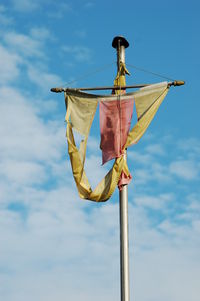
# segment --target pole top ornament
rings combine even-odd
[[[125,46],[123,47],[128,48],[129,46],[129,44],[127,40],[122,36],[118,36],[114,37],[114,38],[112,42],[112,47],[117,49],[120,43],[120,46]]]

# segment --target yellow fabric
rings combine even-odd
[[[67,114],[66,119],[70,119],[71,124],[80,134],[85,135],[87,136],[89,132],[91,124],[93,120],[96,110],[98,102],[95,97],[90,97],[89,99],[88,95],[80,94],[81,93],[76,93],[72,96],[69,92],[68,96],[67,94],[65,95],[67,99]]]
[[[134,93],[134,97],[136,109],[138,120],[142,117],[142,115],[146,112],[162,93],[163,92],[163,88],[165,89],[167,85],[166,81],[162,83],[152,85],[142,88],[138,91]]]
[[[120,67],[116,77],[114,81],[114,86],[122,86],[120,87],[126,86],[126,81],[125,76],[126,74],[130,75],[129,71],[126,68],[124,63],[120,62]],[[115,90],[115,94],[121,94],[121,91],[119,90]]]
[[[126,161],[123,156],[116,159],[111,169],[93,191],[84,170],[84,166],[86,151],[87,141],[90,129],[98,103],[103,97],[77,92],[65,92],[65,96],[67,108],[66,118],[67,124],[67,130],[66,134],[68,143],[68,151],[70,158],[73,174],[80,197],[86,199],[98,202],[105,201],[110,198],[116,187],[122,171],[128,176],[130,175]],[[138,116],[138,121],[129,133],[124,149],[137,142],[142,136],[152,120],[169,89],[166,82],[159,85],[152,85],[147,88],[143,88],[138,91],[131,94],[137,103],[136,108]],[[75,143],[73,132],[73,128],[80,132],[84,137],[78,149]],[[130,94],[125,95],[123,97],[130,97]],[[112,95],[107,97],[111,99]]]
[[[162,85],[162,89],[161,90],[159,86],[158,88],[159,94],[157,92],[154,86],[153,89],[153,93],[156,100],[153,103],[152,98],[152,93],[151,89],[146,90],[144,95],[142,90],[142,94],[141,98],[138,91],[137,96],[135,95],[135,101],[137,100],[136,99],[140,99],[142,103],[143,99],[146,104],[148,102],[144,99],[150,96],[150,102],[151,104],[145,112],[144,113],[146,114],[141,115],[140,118],[136,124],[129,133],[125,147],[126,148],[135,143],[137,143],[142,136],[143,135],[150,124],[156,113],[158,109],[168,92],[169,88],[167,84],[168,83],[166,83]]]
[[[84,165],[81,160],[79,152],[75,144],[71,125],[69,122],[67,125],[68,154],[69,152],[72,168],[73,174],[77,187],[80,197],[86,199],[99,202],[105,201],[110,198],[116,187],[123,168],[129,174],[128,168],[124,162],[124,157],[117,158],[112,168],[93,191],[90,185],[87,177],[84,170]]]

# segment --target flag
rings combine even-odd
[[[100,120],[101,140],[100,147],[102,150],[102,162],[103,164],[112,159],[120,157],[123,153],[123,148],[126,142],[130,127],[131,123],[132,116],[133,110],[133,105],[134,101],[132,96],[124,98],[123,96],[115,96],[113,100],[100,100]]]
[[[114,191],[117,185],[120,187],[125,183],[130,182],[131,176],[124,155],[125,149],[138,142],[148,127],[165,97],[169,89],[167,82],[155,84],[142,88],[135,92],[122,95],[116,95],[102,96],[84,93],[70,89],[65,92],[65,98],[67,110],[66,115],[67,129],[66,133],[68,144],[68,151],[70,158],[73,174],[80,197],[89,200],[100,202],[108,200]],[[100,109],[100,117],[101,139],[102,159],[104,163],[114,158],[115,160],[111,169],[100,182],[94,190],[91,187],[84,169],[88,136],[99,103]],[[137,118],[137,122],[130,131],[130,127],[133,109],[133,103],[135,103]],[[75,140],[74,129],[81,135],[81,141],[79,147]]]

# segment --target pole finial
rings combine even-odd
[[[129,46],[129,44],[127,40],[122,36],[118,36],[114,37],[114,38],[112,42],[112,47],[117,49],[120,43],[120,46],[125,46],[123,47],[128,48]]]

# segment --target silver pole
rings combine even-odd
[[[129,293],[130,295],[129,288],[129,252],[128,231],[128,186],[124,185],[123,189],[119,192],[119,196],[120,202],[119,200],[120,206],[120,260],[121,280],[121,301],[129,301]]]
[[[122,189],[119,193],[120,225],[120,269],[121,291],[121,301],[128,301],[130,300],[129,277],[129,253],[128,230],[128,186],[124,185]],[[120,61],[124,63],[125,63],[125,50],[129,45],[127,41],[122,37],[115,37],[113,41],[112,46],[117,49],[117,62],[118,70],[119,72]],[[127,159],[127,155],[125,153],[125,159]]]

